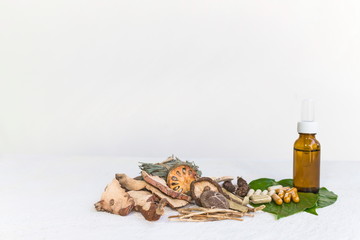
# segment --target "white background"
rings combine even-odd
[[[0,154],[103,155],[164,158],[172,153],[186,159],[204,158],[246,160],[292,160],[292,144],[297,137],[296,124],[300,117],[300,104],[302,99],[311,97],[317,100],[317,118],[321,127],[318,137],[322,145],[322,160],[360,160],[357,153],[360,129],[359,95],[360,65],[360,1],[354,1],[187,1],[82,1],[78,0],[58,1],[19,1],[1,0],[0,5]]]

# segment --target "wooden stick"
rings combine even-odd
[[[208,209],[207,211],[203,211],[191,213],[183,216],[179,218],[188,218],[193,216],[205,214],[210,213],[217,213],[221,212],[230,213],[238,213],[237,211],[226,209]]]
[[[178,212],[185,211],[204,211],[209,210],[209,208],[195,207],[193,208],[185,208],[177,209]]]

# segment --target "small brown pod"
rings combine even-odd
[[[226,181],[223,183],[223,188],[224,188],[228,191],[232,193],[234,193],[236,189],[236,188],[230,180]]]
[[[271,196],[274,201],[277,205],[282,205],[283,204],[283,200],[276,194],[274,194]]]

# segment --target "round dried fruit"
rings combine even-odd
[[[197,174],[195,170],[189,166],[187,165],[179,165],[179,166],[172,168],[169,172],[167,176],[167,184],[172,190],[179,192],[186,193],[191,190],[190,189],[191,182],[192,182],[197,179]]]
[[[244,178],[238,177],[237,184],[238,184],[238,188],[236,189],[235,194],[241,197],[245,197],[250,189],[248,184],[247,184],[246,180],[242,179]]]
[[[225,181],[223,184],[223,188],[224,188],[228,191],[232,193],[234,193],[236,189],[236,188],[232,183],[230,180],[229,181]]]

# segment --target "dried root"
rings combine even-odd
[[[247,216],[252,217],[255,215],[228,209],[211,209],[198,207],[196,208],[186,208],[178,209],[179,215],[169,216],[168,218],[172,221],[198,222],[215,221],[226,220],[230,220],[243,221],[242,217]]]

